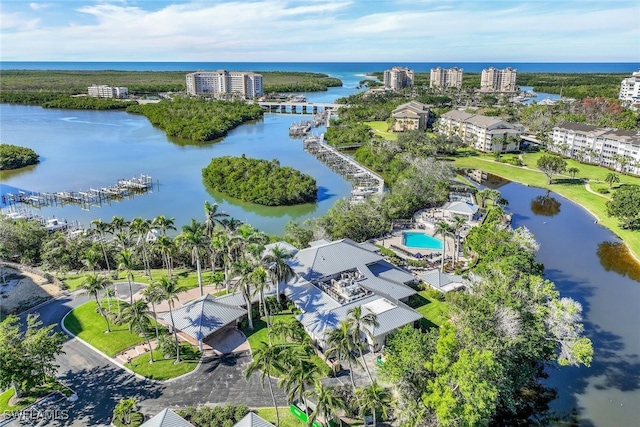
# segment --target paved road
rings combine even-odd
[[[58,377],[78,394],[77,402],[65,402],[61,408],[68,409],[69,419],[61,421],[56,425],[109,425],[113,409],[119,400],[123,398],[133,397],[138,400],[140,409],[147,415],[154,415],[166,407],[176,407],[194,405],[225,403],[232,404],[246,404],[252,407],[272,406],[271,398],[268,389],[264,391],[256,374],[247,383],[242,372],[251,359],[248,354],[234,355],[207,359],[189,376],[169,382],[161,383],[140,379],[113,364],[111,360],[90,349],[77,339],[69,339],[63,346],[64,353],[58,357]],[[76,297],[66,296],[51,301],[30,311],[39,313],[43,323],[57,325],[56,330],[61,330],[59,323],[68,311],[89,300],[86,296]],[[276,388],[279,404],[285,405],[284,394]],[[119,289],[119,293],[122,297],[125,289]]]

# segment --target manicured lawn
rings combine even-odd
[[[448,311],[447,304],[438,300],[428,296],[428,291],[423,290],[411,298],[408,305],[423,315],[424,319],[421,323],[422,326],[426,328],[439,326],[448,319]]]
[[[252,330],[247,328],[243,329],[243,333],[247,336],[247,339],[251,348],[252,352],[264,343],[268,343],[269,341],[267,325],[263,318],[259,320],[254,320],[254,329]],[[294,325],[297,321],[291,311],[285,310],[279,314],[271,316],[272,325],[273,324],[282,322]],[[326,364],[324,360],[315,354],[311,354],[311,362],[317,366],[323,374],[323,376],[328,376],[331,374],[330,367]],[[275,343],[286,343],[279,337],[273,337],[272,342]],[[305,346],[301,349],[306,350],[307,343],[301,343],[296,345]]]
[[[65,327],[72,333],[106,354],[112,357],[123,350],[143,342],[144,338],[135,333],[129,332],[127,324],[119,325],[115,325],[110,322],[111,328],[111,333],[105,333],[106,327],[105,320],[97,310],[97,306],[95,301],[91,301],[72,310],[66,317],[64,321]],[[115,300],[112,300],[112,309],[117,310],[114,306]],[[105,310],[108,310],[105,302],[103,302]]]
[[[192,371],[198,366],[201,354],[197,348],[187,343],[181,343],[181,362],[177,365],[174,358],[168,359],[164,359],[162,353],[157,350],[153,350],[154,359],[154,363],[149,363],[150,355],[148,352],[138,357],[124,365],[133,371],[147,378],[158,380],[166,380],[180,376]]]
[[[553,191],[582,206],[596,216],[599,222],[617,235],[624,241],[636,258],[640,259],[640,235],[637,231],[623,230],[618,225],[618,220],[606,215],[606,201],[611,195],[594,194],[587,191],[583,183],[577,179],[572,179],[567,176],[554,176],[554,184],[548,185],[546,176],[536,168],[535,164],[541,153],[527,153],[524,157],[524,161],[531,169],[495,162],[492,157],[484,155],[457,157],[453,159],[455,167],[464,168],[473,168],[480,169],[513,181]],[[605,176],[612,171],[597,166],[581,164],[571,159],[567,159],[568,167],[575,167],[581,170],[576,177],[581,179],[588,178],[592,189],[602,188],[598,181],[603,181]],[[618,174],[622,183],[640,184],[640,178],[632,177]]]
[[[10,399],[14,396],[15,392],[14,388],[10,388],[2,393],[0,393],[0,415],[6,411],[18,411],[32,404],[37,400],[57,390],[61,392],[66,396],[71,396],[72,392],[66,387],[57,381],[51,379],[41,386],[35,388],[28,393],[21,399],[20,403],[14,406],[9,405]]]
[[[190,289],[198,287],[197,272],[189,270],[173,270],[173,274],[177,276],[179,285],[185,289]],[[151,272],[152,279],[145,275],[143,270],[138,270],[134,271],[134,275],[133,282],[136,282],[149,284],[167,275],[166,269],[153,269]],[[69,274],[62,280],[70,291],[78,288],[87,274],[93,274],[89,271],[79,274]],[[203,285],[209,285],[213,283],[211,279],[212,275],[210,271],[203,271]],[[126,273],[119,271],[117,279],[113,279],[114,282],[120,282],[127,283]]]
[[[306,423],[304,423],[293,415],[290,410],[288,406],[279,407],[279,405],[278,410],[280,421],[279,427],[304,427]],[[267,421],[275,425],[276,420],[275,409],[273,408],[263,408],[254,410],[255,413]]]
[[[365,122],[365,124],[372,128],[374,134],[388,140],[396,141],[398,137],[397,133],[391,132],[387,130],[389,124],[385,121],[372,121],[370,122]]]

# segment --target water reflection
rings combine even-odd
[[[511,182],[510,181],[496,175],[477,169],[458,169],[458,173],[483,186],[490,189],[497,189]]]
[[[636,281],[640,282],[640,265],[630,254],[627,247],[621,242],[612,242],[606,241],[598,244],[597,254],[601,264],[606,271],[613,271],[623,276],[626,276]]]
[[[549,191],[544,195],[540,195],[532,199],[530,208],[532,212],[536,215],[541,216],[554,216],[560,213],[560,209],[561,203],[555,198],[551,196]]]
[[[277,218],[288,216],[292,218],[296,218],[310,214],[317,210],[317,203],[307,203],[295,205],[281,206],[266,206],[255,203],[246,202],[236,199],[215,191],[205,186],[206,191],[213,198],[215,202],[223,206],[234,206],[240,208],[243,213],[249,212],[257,214],[262,217]],[[239,215],[229,208],[231,214]]]

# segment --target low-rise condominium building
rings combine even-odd
[[[241,97],[245,99],[252,99],[263,95],[263,75],[251,72],[238,72],[222,70],[216,71],[202,71],[186,74],[186,80],[187,94],[195,96],[202,95],[220,98],[225,98],[231,96]]]
[[[442,115],[438,122],[437,128],[438,132],[444,135],[456,135],[461,138],[463,143],[482,152],[496,152],[501,153],[519,150],[520,136],[524,130],[523,125],[509,123],[498,117],[492,117],[469,113],[458,110],[452,110]]]
[[[410,101],[410,102],[402,104],[392,111],[393,125],[393,132],[401,132],[411,130],[426,130],[430,113],[430,107],[417,101]]]
[[[88,87],[88,95],[92,97],[103,98],[128,98],[128,87],[114,87],[106,85],[93,85]]]
[[[640,135],[636,132],[595,126],[573,122],[566,122],[554,127],[552,135],[552,142],[548,145],[548,150],[569,157],[574,158],[582,162],[586,162],[608,167],[624,173],[640,174]]]

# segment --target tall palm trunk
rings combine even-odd
[[[154,363],[153,354],[153,352],[150,341],[148,338],[146,331],[143,327],[142,323],[139,318],[138,320],[138,324],[145,340],[147,343],[149,347],[150,359],[149,363]]]
[[[158,328],[157,315],[155,305],[156,304],[152,301],[151,303],[153,312],[154,314],[154,321],[155,327],[156,339],[160,338],[159,337],[159,332]]]
[[[243,290],[243,294],[247,308],[248,324],[249,329],[253,330],[254,328],[252,314],[252,307],[250,299],[247,294]]]
[[[270,393],[272,398],[273,404],[275,410],[276,418],[276,426],[279,426],[279,417],[278,408],[274,392],[272,386],[271,382],[270,377],[267,377],[267,382],[269,386]]]
[[[104,312],[104,311],[99,301],[99,299],[97,294],[96,292],[95,297],[98,309],[100,313],[105,320],[106,325],[107,327],[107,331],[105,332],[109,333],[111,332],[109,322],[107,317]]]
[[[200,257],[196,253],[196,263],[197,269],[198,283],[200,291],[200,296],[204,296],[203,290],[202,275]]]
[[[176,354],[177,354],[175,363],[180,363],[180,348],[178,339],[177,334],[177,329],[176,329],[173,317],[172,312],[171,302],[169,302],[170,316],[176,347]]]

